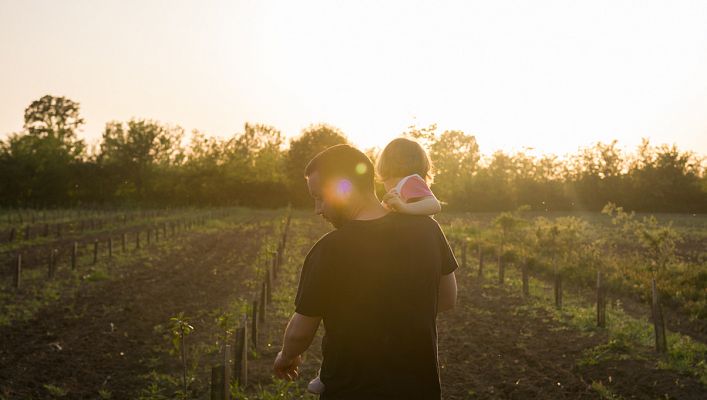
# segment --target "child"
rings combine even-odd
[[[378,179],[383,183],[387,192],[383,198],[382,204],[390,210],[406,214],[423,215],[432,215],[441,211],[441,205],[429,188],[426,182],[430,175],[431,163],[424,149],[415,141],[404,138],[397,138],[390,142],[380,154],[376,167]],[[308,391],[315,394],[322,394],[325,388],[318,375],[308,384]],[[324,346],[325,337],[321,346]]]

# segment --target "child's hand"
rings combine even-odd
[[[400,198],[399,194],[395,189],[391,189],[391,190],[383,196],[383,201],[387,207],[396,211],[400,211],[400,209],[404,207],[404,202]]]

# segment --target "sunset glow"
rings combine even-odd
[[[617,138],[622,146],[635,146],[642,137],[707,154],[707,1],[604,1],[585,2],[551,1],[438,2],[228,1],[215,2],[129,1],[5,1],[0,4],[0,88],[0,135],[21,130],[24,107],[47,93],[79,101],[86,124],[81,136],[97,144],[106,121],[149,118],[222,137],[240,132],[245,122],[271,124],[291,138],[311,123],[325,122],[340,128],[357,146],[381,146],[411,125],[438,124],[440,129],[457,129],[476,136],[483,153],[532,147],[544,152],[565,153],[596,142]]]

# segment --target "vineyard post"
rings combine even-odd
[[[155,233],[155,243],[158,243],[159,241],[159,227],[157,227],[154,229]]]
[[[277,252],[273,252],[272,257],[272,264],[270,270],[270,281],[273,282],[276,278],[277,280],[277,275],[278,271],[277,270],[279,267],[279,248]]]
[[[504,267],[503,256],[503,244],[501,244],[500,248],[499,248],[497,257],[498,261],[498,284],[502,286],[504,285],[505,265]]]
[[[76,270],[77,260],[78,244],[75,240],[73,243],[72,249],[71,260],[71,266],[72,270]]]
[[[257,350],[258,340],[258,310],[259,304],[257,299],[254,299],[252,307],[251,328],[251,341],[255,350]]]
[[[226,398],[226,394],[224,391],[224,381],[226,381],[225,372],[225,367],[222,365],[218,365],[212,368],[211,381],[211,385],[210,400],[223,400]]]
[[[522,290],[524,297],[528,298],[530,296],[529,289],[528,263],[527,256],[524,255],[522,261],[522,266],[521,264],[522,272]]]
[[[30,240],[31,238],[31,229],[30,225],[28,225],[25,227],[25,231],[24,240]]]
[[[108,240],[108,255],[109,259],[112,259],[113,251],[113,239],[111,236]]]
[[[267,298],[267,303],[269,306],[272,302],[272,275],[271,268],[269,268],[266,264],[266,277],[265,281],[267,289],[267,294],[266,292]]]
[[[461,246],[462,246],[461,251],[462,263],[462,267],[465,271],[466,270],[467,264],[467,244],[465,240],[463,240]]]
[[[243,323],[242,327],[236,329],[235,340],[235,373],[234,375],[240,387],[246,387],[248,378],[247,369],[247,351],[248,347],[247,334],[247,314],[244,314]]]
[[[232,356],[231,345],[225,343],[224,348],[224,357],[223,361],[224,369],[223,390],[224,394],[224,399],[230,399],[230,383],[232,376],[232,367],[233,361]]]
[[[652,300],[652,317],[654,325],[656,351],[662,354],[667,352],[667,342],[665,322],[662,309],[660,302],[659,293],[656,286],[656,281],[653,277],[651,286]]]
[[[483,278],[484,259],[483,254],[483,248],[480,242],[478,246],[479,261],[478,278]]]
[[[9,242],[13,242],[15,238],[16,234],[16,228],[13,227],[10,231],[9,240]]]
[[[93,261],[94,266],[97,262],[98,258],[98,243],[99,245],[98,239],[94,239],[93,259]]]
[[[21,253],[18,253],[16,259],[14,279],[14,285],[17,290],[21,287],[21,279],[22,261],[22,257]]]
[[[563,295],[562,282],[562,275],[560,270],[558,269],[555,254],[553,254],[552,261],[553,265],[554,277],[554,291],[555,305],[557,309],[562,309],[562,300]]]
[[[48,266],[48,277],[49,279],[53,279],[55,275],[55,251],[54,249],[50,249],[49,261]]]
[[[260,304],[259,315],[259,322],[264,325],[265,321],[267,292],[267,285],[265,281],[264,283],[263,281],[260,295],[260,299],[259,306]]]
[[[135,248],[136,250],[140,249],[140,231],[137,231],[136,234],[136,244]]]
[[[605,290],[604,286],[602,272],[597,270],[597,286],[596,290],[597,296],[597,303],[596,307],[597,313],[597,326],[601,328],[606,328],[606,307]]]

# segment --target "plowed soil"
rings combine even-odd
[[[9,399],[51,398],[46,383],[63,388],[68,392],[66,399],[98,399],[98,389],[110,390],[113,399],[134,399],[146,383],[141,376],[155,369],[173,373],[178,364],[163,353],[154,352],[162,339],[153,328],[165,323],[178,312],[193,316],[196,326],[213,325],[213,316],[207,312],[225,306],[243,288],[248,263],[254,259],[261,238],[267,229],[254,227],[250,229],[236,228],[208,234],[194,232],[173,252],[156,256],[151,266],[136,265],[118,278],[86,285],[74,298],[63,300],[44,310],[31,321],[0,329],[0,396]],[[541,309],[534,308],[519,295],[460,269],[458,273],[459,295],[457,308],[438,317],[439,349],[443,399],[597,399],[602,397],[591,385],[598,382],[623,399],[707,399],[707,388],[692,376],[658,369],[656,357],[648,354],[640,360],[611,361],[591,366],[578,366],[583,352],[608,340],[602,333],[581,333],[555,320]],[[276,286],[274,310],[291,310],[293,287],[304,255],[317,238],[329,228],[310,217],[294,220],[287,257],[288,262]],[[270,369],[287,320],[286,313],[273,311],[268,322],[261,330],[261,349],[249,365],[250,392],[254,394],[257,386],[271,383]],[[319,345],[316,340],[308,353],[298,384],[301,388],[315,374],[320,358]],[[191,342],[211,340],[211,333],[194,331]],[[203,389],[193,393],[200,398],[209,398]],[[205,360],[201,370],[206,371],[208,364]]]

